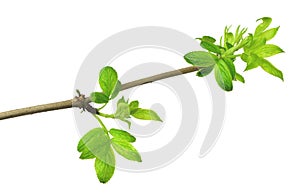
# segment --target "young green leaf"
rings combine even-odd
[[[120,102],[117,106],[117,109],[115,114],[115,118],[123,120],[123,119],[131,117],[130,116],[130,109],[128,104],[126,103],[121,102],[121,104]]]
[[[268,28],[272,21],[273,20],[269,17],[264,17],[257,20],[258,21],[262,20],[262,23],[258,25],[255,31],[254,35],[255,37],[262,33],[264,30]]]
[[[209,66],[211,67],[206,67],[199,70],[196,75],[200,77],[202,77],[206,76],[211,73],[214,68],[214,66]]]
[[[112,99],[114,99],[119,93],[121,89],[122,85],[120,81],[118,80],[112,93],[111,98]]]
[[[109,99],[104,93],[96,92],[94,92],[90,94],[90,98],[92,102],[100,104],[105,103],[106,103],[110,100]]]
[[[225,62],[221,59],[217,62],[217,64],[214,69],[215,71],[215,77],[218,84],[223,90],[227,91],[231,91],[233,89],[232,78],[230,71],[228,67]]]
[[[247,55],[247,61],[246,59],[247,65],[244,71],[247,71],[251,69],[257,68],[259,66],[260,60],[259,62],[259,57],[257,55],[253,54],[249,55]]]
[[[101,88],[102,89],[104,94],[109,98],[115,88],[116,85],[118,81],[118,77],[117,73],[112,67],[108,66],[106,66],[100,71],[99,78],[99,84]]]
[[[188,63],[193,65],[196,66],[203,67],[207,67],[215,65],[216,63],[212,55],[207,52],[201,51],[192,51],[194,52],[187,53],[184,57],[184,58]]]
[[[232,46],[234,43],[234,37],[233,33],[229,32],[228,32],[226,36],[227,39],[226,42],[231,44]]]
[[[131,115],[136,118],[138,119],[145,120],[150,120],[159,121],[163,122],[162,121],[156,112],[152,111],[154,110],[144,109],[139,108],[135,110],[134,110],[132,114]]]
[[[207,42],[214,43],[216,42],[216,39],[210,36],[204,36],[201,38],[196,38],[196,39]]]
[[[262,58],[259,58],[259,64],[263,70],[272,75],[279,78],[283,81],[284,80],[283,77],[283,73],[278,69],[271,63],[267,60]]]
[[[95,158],[95,155],[87,148],[86,148],[82,150],[81,153],[80,157],[79,158],[84,160],[85,159],[91,159]]]
[[[247,63],[249,58],[249,55],[245,53],[244,52],[241,56],[241,60],[242,60]]]
[[[262,33],[258,36],[258,38],[262,38],[267,40],[267,41],[272,39],[277,33],[279,29],[279,27],[275,28],[273,28],[266,31]]]
[[[82,138],[78,143],[77,148],[78,152],[81,152],[80,159],[88,159],[95,158],[95,156],[86,145],[86,141],[90,140],[95,136],[98,134],[96,130],[94,129],[90,131],[82,137]]]
[[[230,72],[232,79],[234,79],[236,74],[235,66],[232,60],[228,58],[223,58],[223,60],[227,66]]]
[[[239,49],[243,48],[246,53],[248,49],[249,51],[249,47],[250,48],[253,41],[253,35],[251,34],[250,33],[247,37],[243,38],[239,45],[238,49]]]
[[[242,28],[241,32],[240,30],[239,32],[240,26],[240,24],[236,30],[236,32],[234,38],[235,38],[234,42],[235,44],[239,44],[242,40],[243,36],[247,31],[249,29],[245,28]]]
[[[202,41],[201,40],[200,46],[205,49],[209,51],[217,54],[221,54],[221,50],[220,50],[219,46],[216,45],[210,42]]]
[[[245,46],[244,45],[244,49],[245,53],[250,53],[260,47],[264,45],[266,45],[266,39],[264,38],[260,38],[258,39],[253,39],[250,43]]]
[[[225,47],[227,42],[231,44],[233,43],[231,42],[233,38],[233,34],[230,32],[229,31],[231,27],[232,26],[227,27],[229,26],[225,26],[224,33],[224,38],[223,43],[224,41],[223,46]]]
[[[112,148],[110,148],[106,156],[106,160],[110,160],[108,161],[104,161],[100,159],[96,158],[94,166],[95,167],[96,173],[98,178],[101,183],[105,183],[109,181],[113,175],[115,170],[115,156],[113,151]]]
[[[126,102],[123,96],[122,98],[118,100],[117,107],[117,109],[114,116],[115,118],[127,123],[129,128],[130,128],[131,124],[131,122],[126,119],[129,118],[130,118],[130,110],[129,105],[127,100]]]
[[[97,158],[102,160],[103,161],[110,161],[105,159],[106,155],[110,148],[110,140],[109,136],[105,133],[103,129],[99,128],[96,128],[91,130],[86,134],[82,137],[78,144],[77,148],[80,153],[81,151],[81,155],[80,158],[82,159],[86,159],[95,158],[90,154],[92,154]]]
[[[132,142],[131,143],[136,141],[136,138],[126,131],[117,129],[110,129],[109,133],[115,138],[118,139],[123,140],[128,142]]]
[[[260,47],[253,51],[253,53],[254,53],[258,56],[263,58],[268,57],[284,52],[281,48],[275,45],[271,44],[267,44],[265,45],[264,45]]]
[[[245,83],[245,80],[243,76],[238,73],[236,73],[235,78],[237,81],[241,81],[239,82]]]
[[[129,106],[130,110],[130,114],[131,114],[139,107],[139,103],[136,99],[135,101],[130,102]]]
[[[235,43],[240,34],[241,33],[240,30],[241,25],[238,25],[238,27],[236,29],[234,37],[235,37]]]
[[[114,138],[112,140],[111,138],[112,145],[116,152],[118,152],[120,155],[129,160],[140,162],[142,162],[142,161],[141,157],[139,153],[129,142],[122,140]]]

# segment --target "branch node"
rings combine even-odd
[[[78,90],[75,91],[78,93],[78,96],[75,96],[73,100],[73,107],[79,107],[77,108],[82,109],[81,113],[85,111],[87,111],[93,114],[98,114],[98,110],[90,105],[90,101],[89,97],[85,97],[85,95],[80,93],[80,91]]]

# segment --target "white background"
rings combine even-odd
[[[256,27],[255,19],[265,16],[271,16],[274,22],[273,26],[281,25],[280,30],[274,42],[281,46],[286,52],[270,60],[284,72],[285,82],[268,75],[259,69],[245,73],[246,84],[235,84],[234,91],[227,94],[227,114],[222,134],[215,148],[204,158],[200,159],[198,155],[209,121],[208,117],[202,119],[199,132],[187,152],[173,163],[166,167],[152,172],[142,173],[132,173],[117,171],[111,181],[105,185],[99,183],[95,175],[92,161],[79,161],[76,148],[79,137],[71,109],[0,121],[0,195],[18,195],[22,194],[39,195],[115,195],[119,194],[144,195],[182,194],[203,195],[290,195],[299,195],[300,165],[299,92],[298,60],[299,30],[298,25],[299,11],[294,1],[231,1],[162,1],[53,1],[45,3],[41,1],[12,1],[0,1],[0,111],[72,98],[75,78],[83,60],[96,45],[106,38],[123,30],[135,27],[152,25],[169,27],[183,32],[193,37],[209,34],[218,37],[222,32],[224,26],[228,24],[248,26],[252,30]],[[204,88],[193,85],[205,99],[201,101],[202,115],[210,114],[209,96],[200,78],[196,80],[191,79],[194,83],[198,81]],[[142,100],[148,95],[138,97]]]

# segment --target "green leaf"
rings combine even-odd
[[[249,71],[247,70],[253,69],[258,67],[260,62],[259,59],[259,57],[257,55],[253,54],[252,54],[248,56],[247,59],[247,65],[244,71]]]
[[[206,76],[211,73],[214,68],[214,66],[209,66],[211,67],[206,67],[199,70],[196,75],[200,77],[202,77]]]
[[[224,32],[224,44],[222,45],[226,46],[226,42],[229,42],[230,43],[228,40],[229,31],[231,27],[230,25],[230,27],[226,26],[225,25]]]
[[[138,119],[145,120],[150,120],[159,121],[163,122],[162,121],[156,112],[152,111],[154,110],[144,109],[139,108],[135,110],[131,115],[134,117]]]
[[[260,63],[260,67],[261,66],[263,70],[272,75],[279,78],[283,81],[284,80],[283,75],[284,74],[271,63],[267,60],[262,58],[259,59]]]
[[[264,17],[257,20],[258,21],[262,20],[262,23],[258,25],[255,31],[254,36],[258,36],[260,34],[266,29],[268,28],[272,21],[272,18],[268,17]]]
[[[257,56],[265,58],[265,57],[269,57],[280,53],[284,52],[281,48],[275,45],[271,44],[266,44],[268,45],[264,45],[260,47],[253,51]]]
[[[258,55],[253,54],[247,57],[247,66],[245,70],[246,71],[255,68],[259,66],[265,71],[270,74],[279,78],[284,81],[282,72],[279,70],[267,60],[263,58],[256,56]]]
[[[239,82],[245,83],[245,80],[243,76],[238,73],[236,73],[235,78],[237,81],[241,81]]]
[[[193,66],[207,67],[215,65],[216,63],[212,55],[207,52],[201,51],[192,51],[194,52],[187,53],[184,57],[185,60],[190,64],[195,65]]]
[[[238,27],[236,29],[234,37],[235,37],[235,43],[238,38],[241,32],[240,33],[240,29],[241,25],[238,25]]]
[[[229,32],[228,34],[227,32],[226,38],[228,39],[225,41],[233,45],[234,41],[234,37],[233,33]]]
[[[118,80],[118,76],[116,71],[111,67],[110,66],[106,66],[100,71],[99,78],[99,84],[101,88],[102,89],[104,94],[109,98],[115,88],[116,85]]]
[[[88,148],[84,148],[86,149],[83,149],[79,158],[84,160],[85,159],[91,159],[95,158],[95,156]]]
[[[96,128],[91,130],[86,134],[82,137],[78,144],[77,148],[80,153],[81,151],[81,155],[80,158],[83,159],[90,159],[95,157],[111,165],[110,160],[106,160],[107,154],[109,152],[110,146],[110,139],[108,135],[106,134],[102,128]]]
[[[239,32],[240,26],[238,26],[238,29],[237,27],[236,32],[234,37],[235,37],[234,43],[238,44],[238,42],[239,44],[241,40],[242,41],[243,36],[247,31],[249,29],[245,28],[242,28],[241,32],[240,30]]]
[[[201,40],[200,46],[205,49],[209,51],[214,53],[221,54],[221,50],[220,50],[219,46],[216,45],[210,42],[202,41]]]
[[[245,54],[247,53],[242,53],[241,58],[244,62],[247,62],[248,61],[249,55]]]
[[[232,60],[228,58],[223,58],[223,59],[227,66],[230,72],[232,78],[235,78],[236,73],[235,66]]]
[[[131,115],[139,106],[139,102],[136,100],[131,102],[130,102],[129,106],[130,110]]]
[[[90,94],[90,98],[92,102],[100,104],[105,103],[106,103],[110,100],[109,99],[104,93],[96,92],[94,92]]]
[[[96,172],[98,178],[101,183],[105,183],[109,181],[113,175],[115,170],[115,156],[113,151],[111,147],[109,150],[109,151],[106,156],[106,160],[110,160],[109,161],[110,164],[106,163],[108,162],[103,161],[100,159],[96,159],[94,165]]]
[[[123,96],[122,98],[118,100],[117,107],[117,109],[114,116],[115,116],[115,118],[127,123],[129,128],[130,128],[131,124],[131,122],[125,119],[130,118],[130,108],[127,100],[126,102]]]
[[[263,38],[267,40],[267,41],[272,39],[277,33],[279,29],[279,27],[275,28],[273,28],[266,31],[262,33],[257,37],[262,38]]]
[[[225,62],[221,59],[217,62],[217,66],[215,66],[215,78],[218,84],[223,90],[227,91],[231,91],[233,88],[232,79],[230,71],[228,67]]]
[[[244,50],[246,53],[250,53],[260,47],[264,45],[266,45],[266,39],[264,38],[260,38],[258,39],[254,39],[250,42],[252,43],[247,44],[244,48]]]
[[[121,89],[122,85],[120,81],[118,80],[116,84],[113,93],[112,91],[111,99],[114,99],[119,93]]]
[[[141,157],[139,153],[129,142],[122,140],[114,138],[112,139],[111,140],[113,148],[120,154],[120,155],[129,160],[140,162],[142,162],[142,161]]]
[[[136,140],[136,138],[126,131],[117,129],[110,129],[109,133],[115,138],[118,139],[123,140],[129,142],[135,142]]]
[[[128,104],[126,103],[121,102],[117,105],[117,109],[115,114],[115,118],[123,120],[123,119],[131,117],[130,116],[130,109]]]
[[[203,41],[213,43],[217,42],[216,41],[216,39],[210,36],[204,36],[201,38],[195,38],[200,40]]]
[[[251,34],[250,33],[247,37],[243,38],[240,44],[239,45],[238,49],[243,48],[244,48],[244,50],[246,53],[248,49],[249,51],[249,47],[250,48],[253,41],[253,35]]]

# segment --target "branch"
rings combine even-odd
[[[68,108],[77,107],[87,111],[93,114],[97,114],[98,112],[97,110],[90,105],[91,100],[87,97],[81,94],[79,94],[79,95],[69,100],[51,103],[40,105],[29,107],[2,112],[0,114],[0,120],[2,120],[21,116],[38,113],[56,110],[64,109]],[[189,66],[191,67],[187,67],[172,71],[167,72],[152,76],[126,83],[122,85],[121,90],[125,90],[134,87],[145,84],[164,79],[171,77],[172,77],[197,71],[201,68],[199,67]]]

